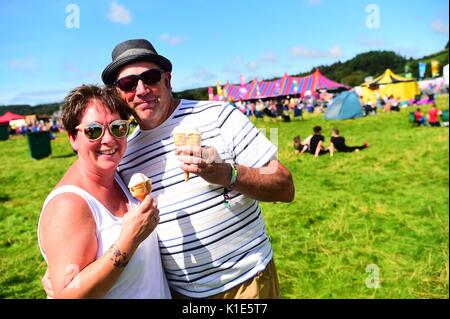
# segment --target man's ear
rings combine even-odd
[[[169,90],[172,91],[171,84],[171,74],[170,72],[166,72],[164,78],[165,83],[164,83]]]

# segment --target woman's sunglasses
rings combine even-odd
[[[162,77],[162,71],[158,69],[150,69],[138,75],[129,75],[117,80],[115,83],[123,92],[132,91],[137,87],[137,85],[140,79],[143,83],[147,85],[154,85],[160,81]]]
[[[82,129],[85,136],[91,141],[95,141],[101,138],[104,134],[105,130],[105,126],[99,123],[95,122],[90,123],[77,125],[76,129],[78,130]],[[118,119],[113,121],[107,125],[109,131],[114,137],[119,138],[123,138],[127,136],[129,129],[129,124],[127,120]]]

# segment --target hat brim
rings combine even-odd
[[[126,65],[132,63],[142,61],[146,61],[155,63],[159,65],[164,71],[168,72],[172,72],[172,65],[170,61],[166,58],[160,55],[143,53],[141,54],[124,57],[115,61],[111,63],[106,67],[102,73],[102,78],[103,82],[107,85],[113,85],[116,80],[117,74],[120,70],[122,68]]]

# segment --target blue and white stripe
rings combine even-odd
[[[132,175],[137,172],[143,173],[152,179],[153,188],[152,196],[157,199],[160,215],[160,223],[157,228],[162,261],[171,288],[190,297],[201,298],[222,292],[235,286],[254,276],[257,272],[263,270],[272,257],[272,250],[258,202],[237,192],[230,192],[230,208],[225,207],[223,201],[223,187],[207,183],[201,178],[191,173],[189,182],[184,182],[184,172],[178,167],[182,164],[175,158],[172,132],[175,127],[181,124],[193,125],[198,127],[202,134],[202,145],[215,147],[223,161],[253,167],[261,167],[275,157],[277,149],[244,115],[231,105],[222,102],[208,101],[201,102],[183,100],[168,120],[156,129],[144,131],[137,128],[129,138],[127,151],[118,169],[124,181],[128,183]]]

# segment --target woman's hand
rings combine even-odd
[[[149,236],[159,223],[159,210],[156,201],[148,194],[139,205],[134,206],[123,216],[121,233],[119,237],[126,240],[131,240],[136,246],[138,245]]]

